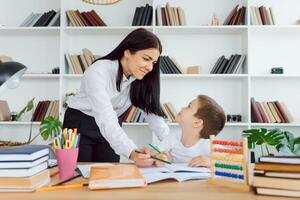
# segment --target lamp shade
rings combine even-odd
[[[20,63],[12,61],[6,62],[1,62],[0,60],[0,95],[6,88],[11,89],[16,88],[19,84],[19,80],[22,75],[26,72],[27,68],[27,67]]]

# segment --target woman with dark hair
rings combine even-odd
[[[133,141],[126,134],[121,127],[121,117],[129,108],[132,105],[141,109],[150,127],[161,141],[169,133],[169,129],[163,119],[164,115],[160,107],[160,82],[159,57],[162,51],[162,47],[159,38],[152,33],[143,28],[139,28],[129,33],[117,47],[109,54],[95,61],[85,72],[82,79],[79,94],[72,98],[66,111],[63,124],[63,128],[76,128],[81,135],[78,160],[82,162],[119,162],[121,154],[132,160],[139,166],[149,166],[154,162],[150,157],[150,149],[146,147],[137,149],[143,153],[136,153],[137,148]]]

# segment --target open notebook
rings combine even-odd
[[[180,182],[188,180],[199,179],[208,179],[210,176],[210,171],[208,168],[200,167],[188,167],[186,163],[182,163],[178,164],[166,165],[166,167],[160,167],[162,168],[154,167],[144,168],[140,168],[141,172],[145,178],[147,183],[151,183],[167,179],[174,179]]]

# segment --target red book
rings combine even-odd
[[[261,106],[262,105],[258,102],[256,102],[256,104],[257,106],[263,121],[263,123],[268,123],[269,122],[267,117],[266,114]]]
[[[99,15],[97,15],[97,13],[93,10],[89,12],[93,15],[92,16],[97,22],[98,24],[99,22],[100,26],[107,26],[103,20],[101,19]]]

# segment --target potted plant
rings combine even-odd
[[[257,146],[261,146],[261,154],[264,155],[264,151],[263,149],[265,148],[267,155],[271,155],[268,147],[274,147],[277,151],[285,154],[296,155],[300,155],[300,137],[295,138],[293,134],[291,132],[285,131],[282,130],[278,128],[274,129],[259,128],[257,129],[248,129],[243,131],[243,136],[246,136],[248,139],[248,145],[249,149],[253,149]]]
[[[51,116],[49,116],[41,121],[39,129],[39,133],[37,134],[32,138],[32,133],[33,121],[32,116],[33,118],[33,114],[32,112],[30,127],[29,136],[27,141],[25,142],[20,142],[4,141],[0,141],[0,146],[4,147],[7,146],[16,146],[30,144],[40,135],[41,135],[44,140],[48,140],[50,136],[50,138],[51,138],[55,137],[61,133],[62,129],[62,122],[58,119],[56,119]],[[28,101],[26,105],[17,115],[16,120],[20,120],[22,116],[23,115],[27,112],[32,111],[33,113],[33,107],[34,103],[33,102],[35,98],[34,98],[29,101]]]

